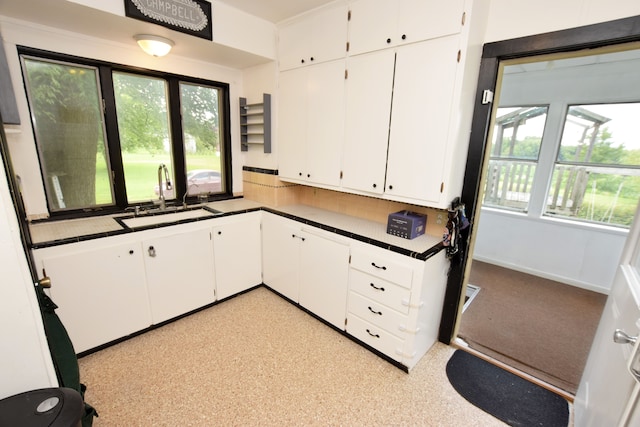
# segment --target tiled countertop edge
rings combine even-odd
[[[262,210],[300,222],[304,224],[312,226],[356,240],[407,256],[421,260],[427,260],[445,248],[445,246],[441,242],[435,245],[423,252],[416,252],[408,249],[393,245],[374,239],[344,230],[333,227],[304,218],[282,212],[276,209],[263,207]]]
[[[262,206],[253,208],[236,210],[229,212],[217,214],[214,218],[229,216],[258,211],[266,211],[311,226],[369,244],[416,259],[425,261],[438,253],[446,247],[440,242],[423,252],[418,252],[384,242],[368,237],[294,215],[283,212],[276,209]],[[212,217],[203,217],[199,218],[192,218],[170,223],[157,224],[134,229],[126,229],[103,232],[37,243],[31,244],[31,249],[38,249],[96,239],[132,233],[139,231],[165,227],[178,224],[212,219]]]

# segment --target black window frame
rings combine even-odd
[[[139,202],[129,203],[127,200],[123,162],[117,118],[115,97],[112,72],[121,72],[162,79],[167,82],[168,92],[168,108],[172,147],[175,200],[182,202],[187,189],[186,170],[181,113],[180,82],[212,87],[220,90],[219,102],[221,121],[221,148],[222,164],[221,177],[224,184],[224,192],[209,195],[208,201],[213,201],[233,198],[232,165],[232,151],[230,121],[230,83],[221,82],[171,73],[48,51],[24,46],[17,46],[18,55],[47,60],[71,63],[98,68],[100,89],[103,99],[103,108],[106,146],[112,171],[112,182],[114,197],[113,205],[54,211],[50,209],[49,194],[45,191],[48,212],[51,218],[64,219],[123,212],[132,206],[146,204]],[[196,195],[184,198],[187,203],[202,202]],[[32,124],[34,140],[36,139],[36,131]],[[26,82],[23,78],[23,86],[27,92]],[[42,161],[38,151],[38,159],[40,166]],[[44,181],[42,167],[40,167],[40,174]]]

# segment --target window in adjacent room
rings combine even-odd
[[[629,227],[635,213],[640,192],[640,139],[637,122],[640,115],[640,103],[576,105],[568,107],[560,145],[547,198],[546,214],[591,222]]]
[[[487,175],[483,205],[498,207],[523,212],[527,211],[539,156],[543,132],[547,116],[547,106],[532,106],[528,107],[498,108],[496,117]]]

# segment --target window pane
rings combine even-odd
[[[101,97],[98,84],[98,72],[96,68],[45,61],[23,57],[26,85],[34,122],[34,126],[47,197],[50,211],[56,211],[89,208],[102,205],[112,205],[114,201],[108,155],[105,149],[105,136],[101,110]]]
[[[527,211],[532,185],[536,169],[547,113],[547,106],[535,106],[533,107],[499,108],[497,111],[486,181],[485,182],[484,205],[507,208],[519,211]]]
[[[568,109],[558,158],[558,162],[571,163],[586,163],[636,166],[640,164],[640,127],[637,122],[640,115],[640,103],[624,103],[620,104],[605,104],[572,106]]]
[[[640,103],[621,103],[617,104],[600,104],[572,106],[568,108],[559,151],[547,200],[546,213],[563,217],[627,227],[631,224],[640,194],[640,139],[638,132],[637,118],[640,117]]]
[[[170,181],[174,183],[170,130],[167,103],[167,84],[165,80],[133,74],[114,72],[113,77],[119,131],[128,203],[153,200],[159,198],[158,170],[161,165],[165,164],[170,173]],[[173,187],[167,188],[163,178],[163,194],[167,200],[175,197]]]
[[[491,158],[512,158],[533,160],[537,160],[539,154],[543,131],[547,116],[547,106],[539,106],[537,107],[498,108],[494,126],[494,136],[492,144]]]
[[[634,217],[640,193],[640,171],[636,170],[619,171],[613,168],[606,168],[564,165],[555,165],[551,189],[548,196],[546,213],[564,217],[614,225],[629,227]]]
[[[184,148],[187,176],[187,195],[193,195],[224,192],[222,176],[221,137],[222,133],[219,103],[220,96],[219,89],[194,84],[180,83],[181,105]]]

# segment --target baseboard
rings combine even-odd
[[[483,262],[512,270],[555,281],[583,289],[608,295],[611,289],[601,286],[595,285],[590,283],[578,281],[574,279],[569,278],[541,271],[524,267],[520,265],[502,262],[497,260],[474,255],[472,260]]]

